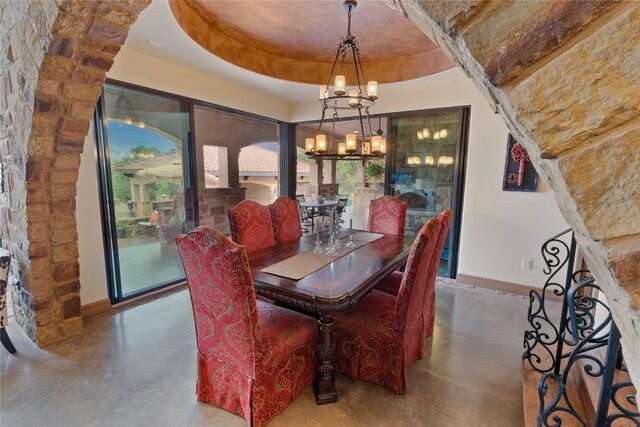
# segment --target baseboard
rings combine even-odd
[[[112,308],[110,300],[108,298],[101,300],[81,306],[81,314],[83,319],[95,316],[101,314],[109,312]]]
[[[508,293],[516,295],[529,296],[531,290],[541,291],[541,289],[525,285],[509,282],[458,273],[456,276],[456,282],[466,285]],[[550,292],[546,294],[546,298],[554,301],[561,302],[563,298]]]

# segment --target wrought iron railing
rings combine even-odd
[[[620,342],[620,333],[612,318],[610,309],[599,295],[603,292],[588,271],[573,268],[577,246],[571,230],[566,230],[545,242],[542,247],[542,255],[546,265],[544,271],[548,278],[541,291],[531,291],[527,318],[531,328],[524,332],[524,358],[533,369],[543,374],[538,385],[538,394],[540,405],[537,421],[537,427],[559,427],[570,419],[579,425],[586,427],[622,426],[627,425],[640,427],[640,415],[635,397],[635,388],[631,382],[615,382],[616,369],[625,369]],[[569,392],[571,373],[580,369],[588,377],[600,379],[600,392],[595,414],[587,414],[577,411],[579,394]],[[551,304],[550,299],[561,299],[561,305]],[[561,276],[565,277],[561,283],[557,278]]]

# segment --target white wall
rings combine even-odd
[[[545,240],[568,227],[557,206],[553,194],[544,182],[540,183],[538,193],[503,192],[502,185],[508,131],[501,117],[493,113],[488,103],[470,80],[460,70],[454,69],[436,75],[395,85],[392,91],[382,84],[379,89],[379,98],[371,113],[379,113],[418,110],[443,107],[471,105],[471,115],[467,167],[459,259],[458,273],[526,285],[541,287],[546,279],[542,273],[543,263],[539,248]],[[295,104],[291,108],[291,121],[319,120],[319,104],[315,101]],[[521,270],[522,257],[533,259],[533,270]]]
[[[109,78],[183,96],[280,120],[287,121],[289,117],[289,103],[268,94],[218,79],[178,65],[123,47],[115,57],[115,61],[107,76]]]
[[[76,214],[78,234],[79,262],[80,266],[81,304],[84,305],[108,298],[107,281],[103,243],[96,162],[96,147],[94,139],[93,122],[84,143],[84,150],[81,157],[77,186],[76,207]]]

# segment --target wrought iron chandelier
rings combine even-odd
[[[316,138],[305,138],[305,153],[312,158],[324,158],[342,160],[365,160],[369,158],[383,158],[386,152],[386,140],[382,135],[381,129],[374,133],[371,127],[369,112],[369,108],[373,106],[377,97],[377,81],[370,81],[366,82],[355,37],[351,33],[351,14],[357,5],[357,0],[346,0],[342,3],[347,11],[348,23],[346,36],[341,38],[327,83],[321,86],[319,100],[322,106],[322,114],[317,133]],[[357,133],[350,133],[346,135],[344,142],[334,141],[335,131],[335,124],[339,117],[338,110],[357,111],[360,128],[360,139]],[[356,80],[355,85],[348,87],[343,71],[349,52],[353,60],[354,73]],[[327,142],[327,134],[322,132],[325,119],[328,110],[333,110],[331,132]],[[365,121],[369,132],[365,132]]]

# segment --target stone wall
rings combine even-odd
[[[2,244],[10,250],[14,259],[12,274],[16,319],[31,338],[39,344],[46,344],[76,333],[82,328],[75,205],[76,187],[80,157],[91,118],[106,74],[125,39],[129,28],[150,0],[130,0],[121,2],[99,1],[6,1],[0,3],[2,22],[0,100],[0,155],[6,171],[5,193],[0,198]]]
[[[229,223],[227,213],[230,208],[232,208],[245,199],[245,192],[247,190],[243,187],[234,187],[232,188],[216,188],[198,189],[198,205],[199,225],[204,225],[213,227],[226,235],[230,235]]]
[[[413,22],[442,47],[459,66],[475,81],[495,110],[503,115],[512,133],[526,146],[538,171],[549,181],[564,216],[573,229],[591,270],[607,296],[615,320],[621,331],[626,360],[634,383],[640,384],[640,294],[640,74],[640,2],[594,1],[499,2],[482,0],[453,2],[386,0],[390,5]]]

